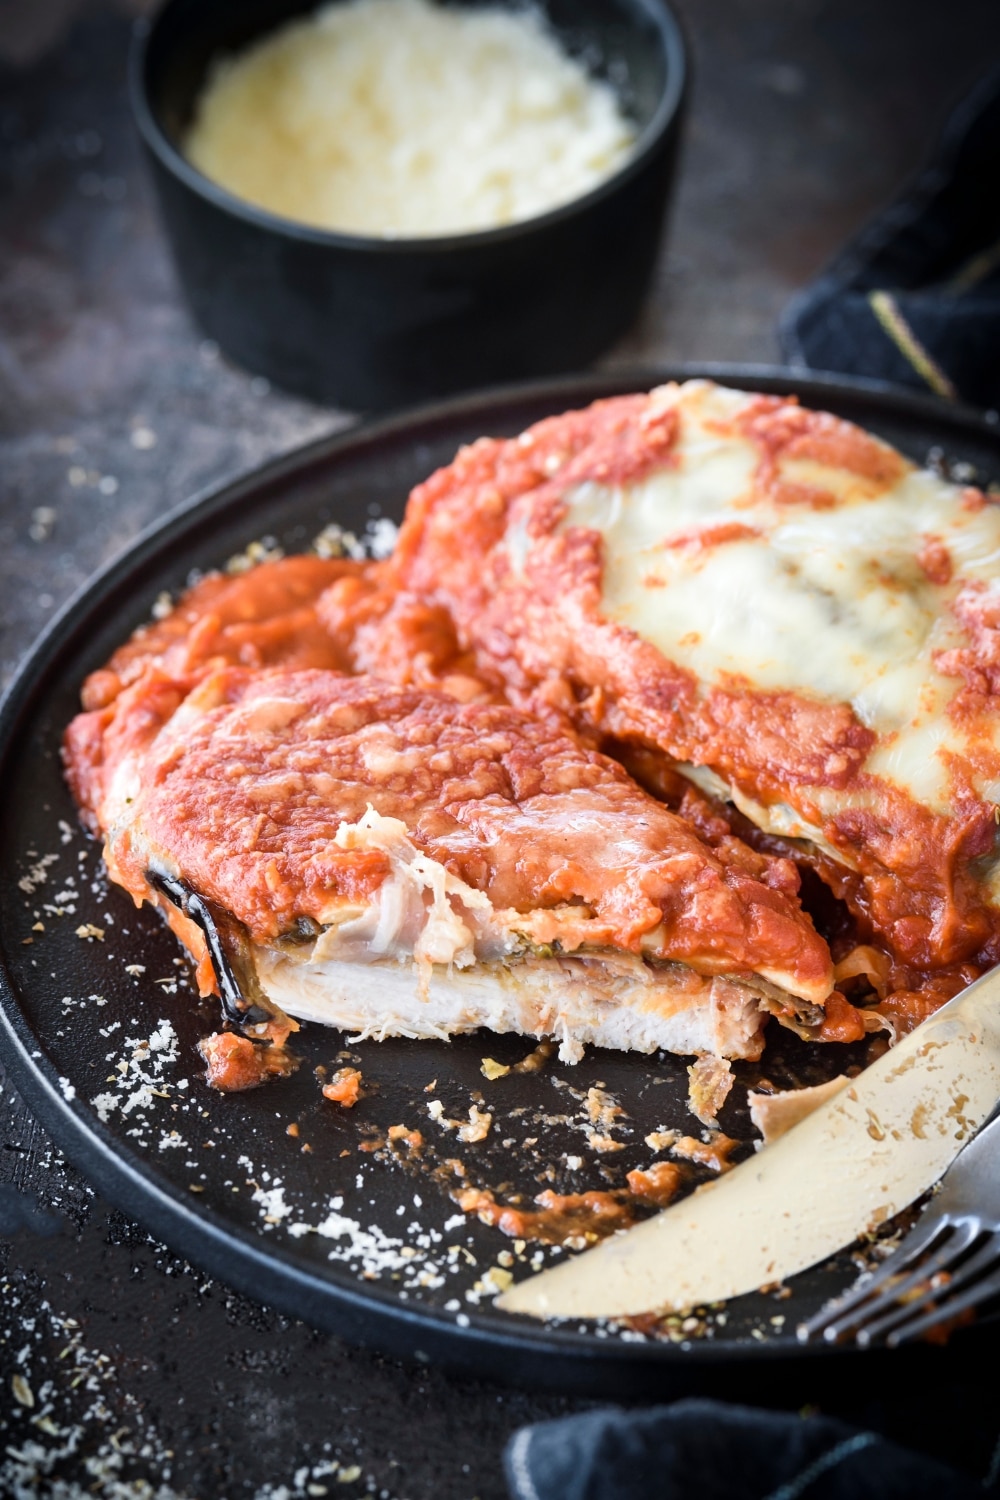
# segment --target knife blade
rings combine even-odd
[[[841,1091],[772,1144],[655,1217],[559,1265],[512,1286],[495,1304],[505,1310],[542,1317],[620,1317],[655,1311],[678,1311],[731,1298],[786,1278],[822,1260],[901,1211],[935,1183],[964,1144],[988,1118],[1000,1097],[1000,971],[998,967],[963,991],[884,1054]]]

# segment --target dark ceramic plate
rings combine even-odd
[[[512,434],[544,415],[677,374],[647,371],[506,389],[386,420],[308,447],[193,503],[149,532],[63,611],[26,661],[0,716],[0,855],[6,875],[0,900],[4,1056],[15,1081],[57,1142],[105,1195],[205,1270],[314,1324],[393,1353],[512,1380],[615,1394],[759,1384],[765,1360],[770,1395],[784,1382],[793,1399],[816,1355],[796,1346],[795,1324],[848,1282],[856,1268],[846,1253],[793,1280],[790,1295],[755,1294],[735,1301],[706,1327],[673,1329],[673,1339],[591,1324],[544,1326],[494,1310],[489,1268],[507,1269],[512,1241],[459,1211],[447,1191],[457,1180],[445,1162],[459,1157],[471,1183],[507,1194],[606,1188],[652,1158],[643,1138],[657,1128],[698,1129],[686,1106],[685,1060],[591,1052],[580,1065],[486,1080],[480,1069],[484,1056],[513,1064],[532,1047],[522,1039],[481,1034],[447,1043],[390,1040],[349,1047],[342,1035],[313,1025],[295,1039],[304,1063],[293,1078],[228,1098],[207,1089],[195,1048],[213,1017],[194,997],[187,963],[159,921],[104,882],[98,847],[81,833],[60,773],[59,736],[77,707],[79,684],[149,613],[161,592],[181,589],[192,570],[216,567],[262,536],[299,551],[330,521],[363,535],[375,517],[400,517],[409,488],[478,434]],[[920,461],[934,448],[973,466],[980,483],[1000,478],[1000,433],[978,416],[875,387],[743,368],[701,372],[760,390],[789,391],[871,428]],[[764,1064],[773,1082],[816,1082],[860,1057],[841,1047],[810,1050],[781,1033],[769,1043]],[[344,1051],[359,1059],[369,1092],[350,1113],[324,1102],[313,1070]],[[613,1131],[622,1149],[598,1156],[586,1144],[585,1090],[600,1081],[626,1111]],[[464,1145],[428,1116],[430,1100],[441,1099],[445,1117],[464,1117],[477,1099],[494,1115],[486,1141]],[[419,1165],[383,1145],[389,1128],[420,1129],[428,1144]],[[724,1130],[751,1146],[744,1088],[737,1087],[721,1119]],[[822,1361],[842,1381],[857,1354]],[[523,1276],[538,1248],[529,1244],[512,1267]]]

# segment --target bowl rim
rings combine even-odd
[[[688,50],[679,19],[669,0],[633,0],[658,30],[666,60],[666,81],[655,111],[622,164],[589,191],[545,212],[489,229],[437,235],[384,237],[330,230],[288,218],[259,207],[233,193],[196,168],[172,141],[156,116],[147,85],[148,58],[165,18],[182,0],[163,0],[153,15],[135,20],[128,62],[128,89],[133,117],[145,145],[172,176],[213,207],[252,226],[304,244],[387,255],[434,253],[487,248],[573,218],[610,196],[640,172],[679,117],[688,86]]]

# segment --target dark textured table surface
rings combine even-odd
[[[486,1500],[504,1493],[499,1457],[504,1440],[520,1422],[581,1407],[573,1398],[469,1383],[353,1350],[207,1280],[100,1199],[61,1157],[7,1083],[0,1095],[0,1429],[0,1495],[259,1496],[259,1500],[368,1492],[398,1500]],[[0,0],[0,667],[5,681],[55,608],[145,525],[198,490],[350,420],[281,395],[251,374],[229,367],[191,324],[178,296],[130,125],[122,75],[133,6],[65,0]],[[681,0],[697,76],[671,232],[642,322],[605,362],[776,360],[775,319],[783,303],[919,162],[954,99],[1000,51],[997,0],[920,4],[904,0]],[[897,1413],[896,1433],[932,1448],[942,1435],[907,1430]],[[943,1406],[969,1405],[956,1386]]]

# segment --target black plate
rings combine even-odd
[[[315,1324],[396,1354],[517,1381],[618,1395],[676,1388],[746,1389],[754,1367],[768,1361],[767,1395],[801,1389],[803,1365],[816,1357],[795,1344],[794,1327],[856,1273],[846,1254],[794,1279],[791,1296],[755,1294],[735,1301],[704,1330],[675,1329],[676,1341],[591,1325],[546,1326],[501,1314],[474,1285],[512,1244],[496,1230],[463,1216],[448,1197],[446,1158],[461,1157],[475,1185],[529,1193],[605,1187],[652,1157],[643,1137],[657,1127],[698,1128],[687,1109],[684,1060],[592,1052],[581,1064],[487,1081],[479,1070],[486,1055],[511,1064],[531,1049],[523,1039],[482,1034],[445,1043],[392,1040],[349,1048],[338,1032],[307,1026],[295,1041],[304,1064],[293,1078],[227,1098],[206,1087],[195,1047],[213,1018],[194,998],[186,961],[157,919],[105,883],[97,846],[80,832],[60,771],[59,736],[77,708],[79,684],[150,612],[161,591],[179,591],[193,569],[216,567],[262,536],[299,551],[330,521],[362,534],[376,516],[400,517],[409,488],[478,434],[510,435],[544,415],[679,374],[704,373],[759,391],[788,391],[869,427],[921,462],[934,449],[973,466],[980,484],[1000,477],[1000,435],[983,418],[879,387],[751,369],[713,368],[702,372],[652,371],[562,381],[489,393],[373,424],[303,449],[198,500],[146,534],[62,612],[26,661],[0,713],[0,858],[7,875],[0,898],[4,1057],[18,1086],[60,1146],[106,1195],[185,1256],[240,1289]],[[772,1080],[818,1081],[859,1055],[840,1047],[810,1050],[781,1033],[768,1044],[765,1069]],[[621,1151],[599,1156],[586,1147],[583,1095],[598,1080],[622,1102]],[[349,1114],[322,1100],[313,1068],[333,1063],[342,1048],[358,1058],[371,1093]],[[428,1117],[428,1101],[441,1099],[446,1117],[464,1116],[478,1094],[495,1116],[487,1141],[464,1146]],[[394,1123],[420,1129],[429,1144],[425,1165],[411,1168],[372,1145]],[[721,1118],[725,1130],[749,1143],[743,1088],[736,1088]],[[829,1362],[842,1380],[859,1356],[840,1353]],[[890,1355],[865,1355],[865,1375]],[[171,1045],[141,1049],[157,1034]]]

